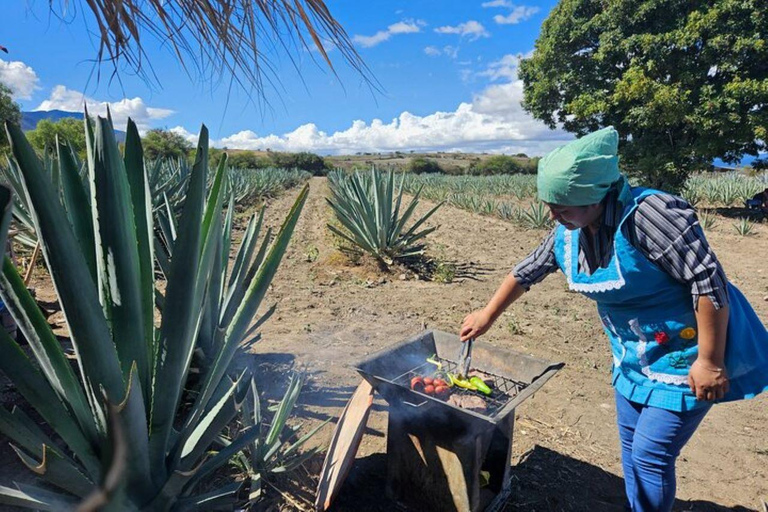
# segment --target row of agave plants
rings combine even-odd
[[[87,171],[83,176],[73,152],[61,144],[55,157],[40,160],[17,125],[5,124],[22,191],[65,318],[76,364],[71,362],[7,255],[0,277],[0,295],[32,350],[26,351],[4,331],[0,329],[0,366],[30,407],[0,407],[0,432],[9,439],[19,459],[50,486],[0,482],[0,503],[42,510],[200,510],[232,509],[260,496],[262,483],[273,473],[289,471],[315,453],[300,449],[315,430],[296,440],[287,424],[302,385],[302,378],[294,375],[275,412],[266,420],[250,369],[235,371],[234,359],[245,343],[258,339],[258,328],[275,310],[261,305],[285,251],[309,192],[305,184],[277,234],[262,233],[263,211],[251,218],[233,263],[229,265],[234,207],[223,207],[235,195],[228,182],[225,158],[209,173],[207,128],[202,126],[195,161],[187,176],[178,214],[153,207],[151,169],[145,166],[137,126],[129,119],[124,154],[118,148],[110,119],[86,117]],[[11,188],[1,186],[0,242],[4,243],[16,204]],[[235,456],[249,478],[210,478]],[[157,288],[158,267],[167,282],[163,293]]]
[[[227,168],[227,198],[234,198],[234,204],[241,205],[255,204],[266,198],[274,197],[286,190],[302,184],[311,178],[311,174],[303,170],[276,168],[253,169]],[[159,159],[144,162],[153,212],[164,211],[178,215],[185,199],[191,168],[186,159]],[[14,226],[18,232],[15,236],[15,240],[29,247],[35,247],[37,239],[29,209],[22,185],[21,172],[15,160],[8,158],[5,165],[0,165],[0,177],[14,189]],[[64,142],[57,142],[56,148],[43,152],[42,166],[60,192],[66,190],[62,182],[62,172],[59,164],[62,160],[62,154],[66,154],[68,159],[77,170],[81,179],[85,181],[88,170],[85,162],[81,162],[74,150]],[[209,178],[207,187],[212,186]]]
[[[489,196],[497,196],[515,197],[520,200],[535,196],[536,190],[536,176],[529,175],[462,176],[417,174],[407,174],[404,183],[405,191],[411,194],[420,189],[425,199],[442,201],[448,200],[452,196],[460,195]]]
[[[712,207],[720,207],[743,206],[745,202],[756,194],[768,188],[768,172],[750,176],[736,172],[724,173],[702,173],[691,176],[686,182],[681,192],[682,196],[693,206],[705,205]]]

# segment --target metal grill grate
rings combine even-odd
[[[491,418],[520,392],[527,387],[526,383],[521,382],[475,368],[469,370],[476,370],[493,379],[492,393],[488,395],[454,386],[451,389],[452,394],[471,396],[479,396],[485,400],[487,408],[482,414]],[[436,366],[428,361],[393,379],[393,382],[408,389],[414,393],[423,394],[410,389],[411,378],[418,376],[430,376],[436,372]],[[441,370],[453,374],[458,373],[458,362],[435,356],[431,358],[442,364]],[[454,405],[446,404],[452,407]]]

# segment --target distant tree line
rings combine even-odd
[[[483,175],[513,174],[518,173],[532,174],[536,172],[538,160],[521,153],[513,156],[507,155],[494,155],[483,158],[473,158],[469,166],[465,167],[440,163],[435,159],[422,156],[411,156],[405,165],[398,167],[398,170],[417,174],[432,173]],[[235,168],[258,169],[273,167],[305,170],[316,176],[325,175],[327,171],[333,168],[333,164],[319,155],[309,152],[299,152],[293,153],[272,151],[260,152],[245,150],[234,151],[218,148],[211,148],[209,154],[212,161],[216,162],[224,153],[228,153],[228,165]],[[62,141],[68,141],[81,156],[85,154],[85,141],[82,120],[71,118],[65,118],[57,121],[41,120],[35,129],[27,133],[29,140],[36,149],[42,151],[46,148],[53,148],[57,138]],[[159,159],[174,159],[185,158],[193,162],[195,153],[192,143],[181,135],[172,131],[163,129],[151,129],[143,136],[142,143],[145,157],[150,160]],[[13,112],[12,108],[8,109],[3,104],[0,113],[7,118],[18,121]]]
[[[405,167],[405,171],[417,174],[432,173],[461,174],[476,175],[480,176],[489,175],[512,174],[536,174],[539,157],[530,158],[523,154],[512,156],[500,154],[491,156],[487,158],[476,158],[466,167],[443,165],[436,160],[420,156],[411,158]]]

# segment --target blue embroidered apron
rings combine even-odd
[[[690,366],[697,358],[697,326],[690,289],[659,268],[629,243],[621,230],[621,225],[634,211],[643,198],[659,192],[654,190],[628,187],[622,192],[622,201],[628,205],[614,237],[614,253],[608,267],[596,269],[591,276],[579,271],[578,262],[580,230],[570,231],[559,225],[555,235],[555,254],[557,262],[567,279],[570,289],[577,291],[596,301],[599,314],[611,343],[614,362],[612,380],[616,390],[630,401],[674,411],[683,411],[707,404],[696,400],[688,385],[687,377]],[[752,397],[768,389],[768,331],[740,291],[729,282],[728,289],[730,310],[725,357],[725,364],[730,380],[730,390],[722,401],[729,401]]]

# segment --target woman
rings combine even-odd
[[[675,460],[714,402],[751,398],[768,388],[768,332],[740,291],[730,284],[707,242],[692,208],[680,198],[654,190],[630,187],[618,167],[618,133],[609,127],[577,140],[548,154],[539,164],[537,182],[539,198],[549,207],[556,227],[538,248],[516,266],[484,308],[465,317],[460,334],[462,341],[484,334],[509,304],[557,268],[564,272],[570,288],[594,299],[613,353],[612,383],[614,387],[628,507],[634,512],[670,511],[675,498]]]

